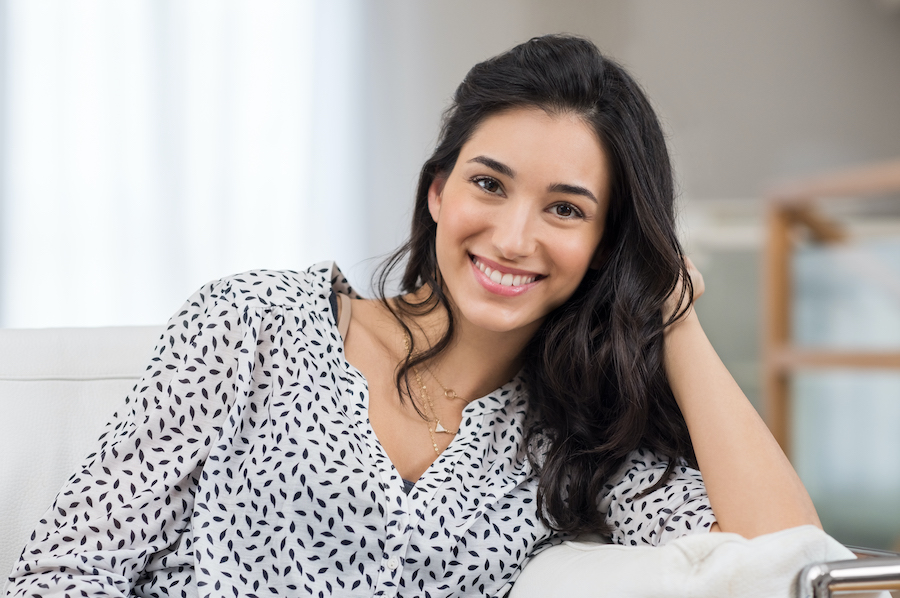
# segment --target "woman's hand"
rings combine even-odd
[[[679,281],[674,290],[669,296],[664,304],[663,313],[663,322],[669,322],[673,314],[677,313],[686,307],[682,319],[692,311],[694,302],[705,292],[705,284],[702,274],[688,257],[685,257],[685,266],[691,282],[692,294],[690,297],[686,294],[682,297],[682,289],[684,285],[684,280],[683,275],[679,275]]]

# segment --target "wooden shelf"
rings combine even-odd
[[[798,200],[838,197],[853,199],[892,193],[900,190],[900,159],[885,162],[807,178],[783,184],[773,189],[769,194],[770,201],[792,203]]]
[[[771,357],[773,361],[772,367],[784,371],[789,371],[806,368],[841,368],[864,369],[900,369],[900,351],[894,352],[806,349],[796,348],[784,348],[772,352]]]
[[[838,198],[842,201],[860,201],[866,198],[900,191],[900,159],[856,168],[795,181],[778,187],[768,195],[766,224],[767,236],[763,259],[763,398],[766,420],[773,434],[787,454],[791,455],[790,378],[795,371],[809,368],[900,369],[900,351],[864,351],[815,349],[796,347],[791,336],[791,312],[793,297],[791,264],[797,238],[805,236],[814,242],[826,244],[845,242],[848,236],[841,224],[825,216],[817,207],[817,201],[823,198]]]

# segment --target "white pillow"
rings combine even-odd
[[[726,533],[696,534],[677,539],[661,547],[637,547],[581,542],[566,542],[540,553],[525,565],[508,598],[602,598],[723,598],[794,597],[796,590],[796,579],[801,569],[811,563],[855,558],[849,550],[815,526],[802,526],[748,540],[736,534]],[[878,596],[867,592],[865,596]]]

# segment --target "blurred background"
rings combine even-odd
[[[697,308],[714,345],[754,404],[761,408],[762,255],[765,250],[765,197],[781,181],[900,157],[900,2],[893,0],[558,0],[354,1],[216,0],[1,0],[0,22],[0,327],[28,327],[162,324],[191,292],[210,279],[252,268],[304,268],[316,261],[334,258],[363,293],[378,259],[404,241],[418,169],[436,140],[441,112],[470,66],[533,36],[555,32],[581,33],[630,69],[654,101],[668,135],[678,177],[680,226],[685,247],[706,276],[708,292]],[[891,370],[808,370],[791,378],[791,456],[818,506],[827,530],[846,542],[890,548],[900,535],[900,377]],[[788,259],[792,267],[791,334],[799,345],[897,350],[900,346],[900,199],[890,195],[871,201],[837,203],[823,208],[852,232],[852,244],[799,243]]]

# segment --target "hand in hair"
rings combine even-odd
[[[675,288],[666,300],[663,310],[663,322],[669,323],[677,313],[677,320],[682,320],[692,311],[694,302],[705,292],[705,285],[702,273],[696,267],[690,258],[684,257],[684,269]],[[685,271],[689,277],[690,283],[686,292],[683,285]]]

